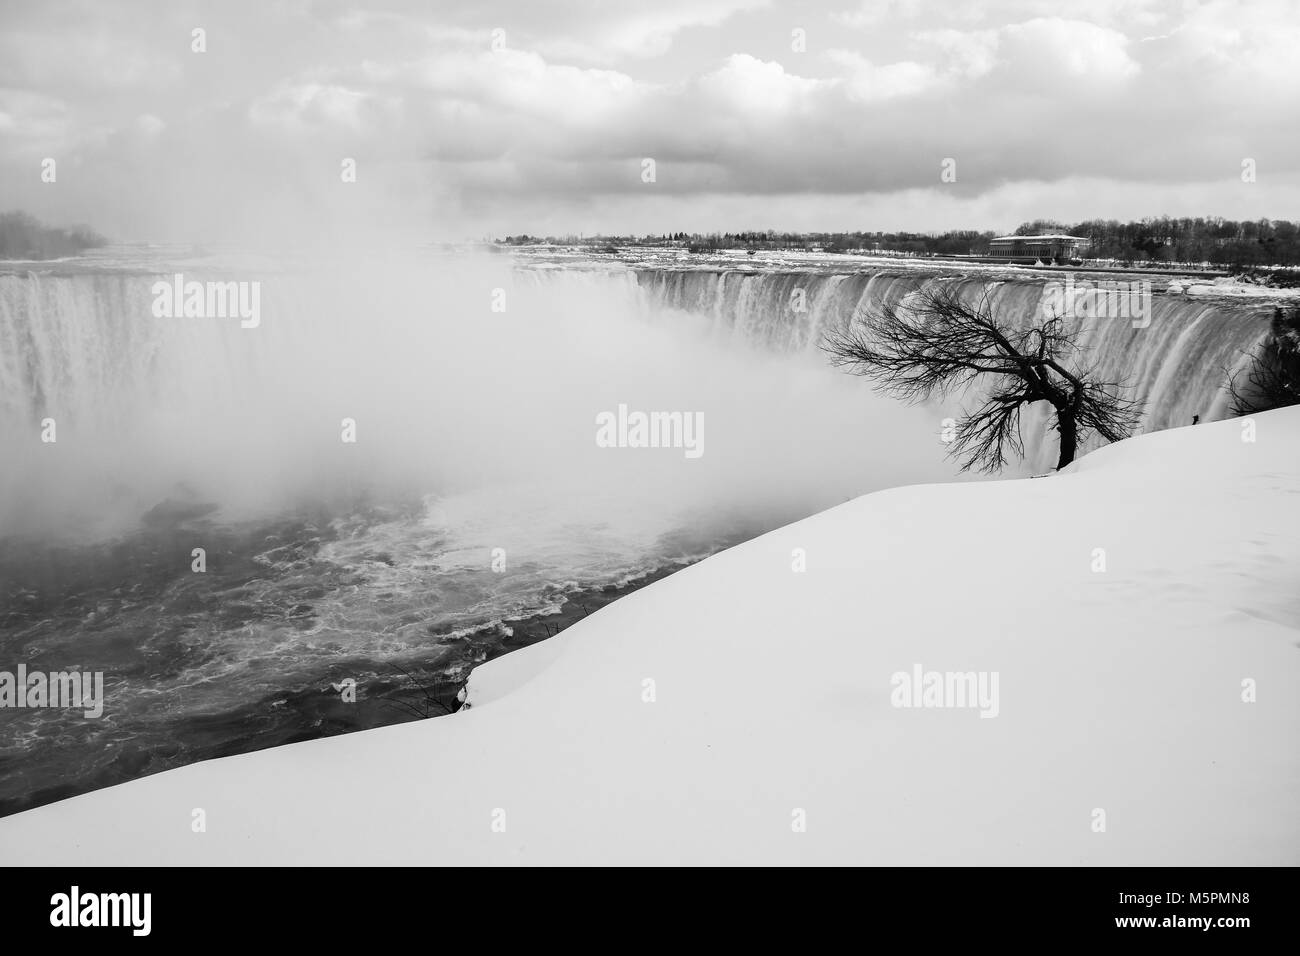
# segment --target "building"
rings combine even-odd
[[[1038,235],[1034,236],[1009,236],[994,238],[991,242],[989,255],[993,258],[1010,261],[1062,263],[1077,259],[1089,248],[1090,239],[1065,235]]]

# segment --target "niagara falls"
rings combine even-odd
[[[101,249],[79,261],[10,268],[0,274],[0,335],[9,362],[4,376],[5,441],[35,452],[11,458],[0,498],[7,534],[5,635],[9,654],[61,666],[68,656],[107,675],[107,694],[116,703],[103,724],[78,726],[74,714],[40,711],[5,724],[24,767],[4,779],[8,810],[212,756],[408,719],[432,689],[440,712],[456,708],[464,677],[475,665],[501,653],[518,622],[544,623],[583,592],[620,589],[870,490],[959,477],[945,457],[939,426],[960,404],[901,407],[838,375],[818,348],[834,324],[930,286],[955,285],[966,298],[986,294],[1016,320],[1028,322],[1075,286],[1011,269],[789,255],[733,262],[575,261],[543,249],[505,267],[480,253],[350,262],[352,285],[308,261],[268,268],[262,279],[264,328],[244,326],[239,311],[157,310],[158,286],[200,292],[222,284],[239,257],[185,260],[188,277],[175,285],[164,253],[141,247]],[[1156,277],[1149,329],[1127,309],[1079,309],[1075,320],[1093,361],[1143,404],[1143,432],[1227,418],[1225,382],[1267,333],[1270,302],[1233,299],[1212,285],[1171,293],[1169,277]],[[693,409],[709,423],[708,456],[702,430],[682,427],[660,450],[645,412],[629,412],[626,402],[592,420],[573,410],[635,396],[632,408]],[[1047,473],[1053,462],[1053,435],[1041,414],[1027,417],[1023,474]],[[371,698],[346,708],[329,687],[345,676],[373,687]],[[627,442],[631,416],[641,414],[642,453],[604,454]],[[35,445],[34,423],[51,418],[57,441]],[[504,290],[507,310],[492,313],[487,290]],[[509,573],[493,571],[489,554],[501,548]],[[194,548],[203,548],[205,578],[194,573]]]
[[[774,946],[821,929],[957,947],[1271,939],[1290,926],[1288,872],[1300,863],[1300,81],[1293,66],[1300,22],[1293,0],[1129,0],[1068,6],[1039,0],[645,0],[620,4],[581,0],[0,0],[0,860],[11,874],[5,937],[23,949],[151,938],[168,949],[483,946],[482,912],[435,910],[440,885],[548,871],[574,938],[600,915],[637,935],[692,932],[724,907],[714,870],[759,914],[723,917],[728,944]],[[662,870],[679,881],[634,924],[628,878]],[[555,905],[522,881],[508,904],[518,930]]]

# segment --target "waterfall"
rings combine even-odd
[[[937,281],[956,282],[967,301],[987,293],[995,313],[1023,322],[1044,314],[1055,277],[1033,277],[996,280],[912,271],[841,274],[798,272],[721,271],[654,268],[637,271],[640,288],[654,306],[705,317],[715,334],[768,349],[815,354],[825,332]],[[1084,358],[1103,380],[1125,384],[1125,395],[1142,403],[1141,431],[1150,431],[1191,424],[1195,415],[1205,422],[1229,416],[1226,379],[1266,333],[1272,305],[1254,304],[1175,293],[1158,287],[1152,291],[1150,322],[1143,328],[1126,318],[1083,316],[1073,320]],[[1029,466],[1042,471],[1055,462],[1046,410],[1033,409],[1023,422]],[[1095,448],[1099,441],[1093,436],[1081,449]]]
[[[135,516],[185,482],[201,495],[265,507],[268,488],[286,494],[351,485],[363,470],[419,487],[449,487],[512,470],[519,455],[563,469],[588,468],[583,447],[592,393],[609,404],[639,375],[645,393],[674,359],[666,352],[687,350],[697,370],[676,380],[681,391],[712,374],[720,391],[744,377],[743,359],[722,370],[727,355],[762,353],[835,378],[818,346],[827,330],[933,282],[956,282],[965,296],[988,294],[998,311],[1027,321],[1044,308],[1048,278],[998,279],[899,268],[852,272],[490,263],[466,261],[430,273],[408,263],[287,275],[247,272],[265,279],[260,328],[242,329],[237,319],[158,319],[152,315],[153,286],[170,268],[65,268],[47,273],[0,273],[0,440],[10,454],[0,480],[0,522],[72,508],[97,521],[115,509]],[[1079,340],[1106,380],[1124,382],[1144,405],[1141,427],[1148,431],[1226,417],[1225,374],[1266,333],[1270,306],[1198,297],[1158,287],[1146,328],[1121,319],[1079,319]],[[1046,410],[1031,409],[1024,422],[1028,467],[1042,472],[1055,462]],[[345,416],[365,421],[365,440],[339,465],[339,424]],[[654,331],[655,367],[627,349],[641,326]],[[457,414],[467,395],[495,396],[490,414]],[[496,315],[488,306],[496,287],[508,287],[510,310]],[[906,428],[959,412],[946,406],[927,409]],[[57,420],[58,446],[40,444],[41,422]],[[560,431],[573,445],[562,450],[549,435],[558,421],[583,423]],[[607,366],[610,347],[628,364],[616,372]],[[700,353],[682,324],[713,346]],[[527,404],[515,403],[508,393],[526,385]],[[555,384],[570,381],[561,398]]]
[[[295,270],[146,258],[106,267],[82,263],[0,275],[0,653],[18,659],[108,673],[114,719],[98,722],[53,709],[0,715],[0,752],[22,749],[21,771],[0,780],[0,812],[66,778],[82,789],[198,758],[258,731],[259,746],[319,731],[321,691],[343,674],[391,681],[395,665],[425,667],[439,680],[463,672],[499,641],[497,626],[559,607],[573,589],[601,589],[688,561],[873,490],[954,478],[938,436],[947,407],[908,408],[831,367],[818,347],[824,331],[936,279],[932,274],[765,272],[456,260],[317,263]],[[1127,322],[1085,320],[1079,334],[1107,377],[1132,380],[1152,429],[1225,415],[1221,370],[1267,329],[1267,311],[1162,293],[1146,329]],[[705,452],[698,460],[671,449],[602,448],[595,440],[595,415],[623,404],[639,409],[679,410],[707,417]],[[245,329],[237,318],[155,316],[154,285],[179,271],[196,280],[261,282],[261,325]],[[1045,302],[1042,281],[1014,278],[990,289],[996,307],[1027,319]],[[1030,468],[1050,468],[1053,439],[1040,412],[1024,422]],[[958,275],[964,294],[983,294],[986,282]],[[190,563],[200,547],[211,562],[200,576]],[[341,423],[356,422],[358,441],[348,444]],[[57,422],[57,441],[45,441],[45,420]],[[496,573],[496,555],[508,556],[509,573]]]

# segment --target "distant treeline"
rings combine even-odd
[[[106,241],[103,237],[86,227],[59,228],[46,226],[24,211],[0,213],[0,259],[47,259],[75,255],[89,248],[104,245]]]
[[[1020,225],[1013,234],[1068,234],[1092,240],[1086,258],[1116,260],[1129,266],[1153,262],[1207,263],[1236,270],[1259,266],[1300,266],[1300,223],[1284,220],[1235,221],[1218,218],[1181,218],[1159,217],[1137,221],[1091,220],[1075,223],[1038,220]],[[941,233],[886,232],[794,233],[770,230],[759,232],[711,233],[678,233],[641,236],[555,237],[509,236],[497,242],[514,245],[545,242],[616,247],[672,244],[697,252],[724,250],[795,250],[841,252],[889,252],[916,255],[987,255],[991,240],[1000,234],[993,231],[958,230]]]
[[[1116,220],[1091,220],[1070,224],[1042,220],[1021,224],[1015,234],[1064,233],[1091,239],[1088,257],[1161,262],[1208,262],[1224,266],[1300,265],[1300,223],[1284,220],[1235,221],[1218,218],[1182,218],[1161,217],[1132,222],[1120,222]]]

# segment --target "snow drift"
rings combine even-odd
[[[0,856],[6,864],[571,864],[1300,864],[1300,696],[1296,571],[1300,564],[1300,408],[1255,417],[1151,434],[1102,449],[1051,478],[910,487],[868,495],[714,556],[619,601],[553,639],[479,668],[461,714],[193,765],[0,820]],[[975,708],[893,707],[891,679],[918,666],[926,671],[998,674],[999,713],[985,720]],[[203,810],[207,831],[193,832],[194,810]]]

